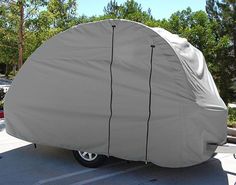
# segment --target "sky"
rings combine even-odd
[[[169,18],[171,14],[179,10],[183,10],[189,7],[194,11],[201,10],[205,10],[205,6],[206,0],[134,0],[143,6],[143,10],[147,10],[149,7],[152,11],[152,15],[157,19]],[[110,0],[77,0],[78,6],[78,13],[79,15],[83,15],[83,14],[88,16],[97,15],[102,15],[103,13],[104,5],[105,7]],[[117,0],[118,4],[124,3],[127,0]]]

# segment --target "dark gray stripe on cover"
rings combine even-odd
[[[114,39],[115,27],[117,26],[113,25],[112,26],[112,40],[111,55],[110,70],[110,87],[111,91],[110,98],[110,111],[108,130],[108,156],[110,156],[110,128],[111,122],[113,111],[112,107],[113,99],[113,80],[112,67],[114,55]]]
[[[148,143],[149,139],[148,141],[149,137],[149,125],[151,114],[151,102],[152,88],[151,84],[152,76],[152,72],[153,56],[153,50],[155,47],[155,45],[151,45],[151,49],[150,64],[149,82],[149,112],[147,122],[146,138],[146,147],[145,160],[147,164],[148,160],[147,162],[148,158]]]

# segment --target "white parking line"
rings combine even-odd
[[[104,175],[97,177],[86,180],[79,182],[71,184],[72,185],[84,185],[95,182],[101,180],[112,177],[122,174],[128,173],[145,167],[145,165],[141,165],[143,166],[137,166],[132,168],[126,169],[128,170],[120,171],[116,172],[105,175]]]
[[[96,170],[98,169],[92,168],[94,169],[89,168],[91,169],[86,169],[81,171],[70,173],[59,176],[54,177],[47,179],[38,181],[38,182],[33,185],[41,185],[46,183],[51,182],[62,179],[77,175],[83,174],[89,172],[91,172]],[[110,167],[125,163],[125,161],[120,162],[114,163],[107,165],[105,165],[104,168]]]
[[[88,169],[84,170],[77,172],[67,174],[51,178],[43,180],[41,180],[34,184],[37,185],[41,185],[46,183],[51,182],[62,179],[76,175],[77,175],[89,172],[96,170],[97,169]]]

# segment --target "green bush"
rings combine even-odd
[[[236,127],[236,108],[228,108],[228,121],[227,122],[228,126],[232,127]]]

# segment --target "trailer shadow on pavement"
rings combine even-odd
[[[90,184],[98,185],[102,184],[121,185],[119,184],[146,185],[152,185],[156,184],[167,185],[177,185],[181,184],[196,185],[209,185],[213,184],[228,185],[229,183],[227,175],[233,176],[236,179],[235,171],[224,171],[220,160],[214,158],[205,163],[191,167],[175,169],[164,168],[151,164],[146,165],[142,162],[128,162],[120,159],[110,158],[104,166],[96,169],[86,168],[77,163],[73,157],[71,151],[58,148],[44,146],[38,145],[36,149],[31,144],[21,147],[1,153],[0,166],[0,184],[7,184],[11,185],[16,184],[25,184],[23,185],[32,184],[52,184],[56,185],[71,184],[75,185]]]

